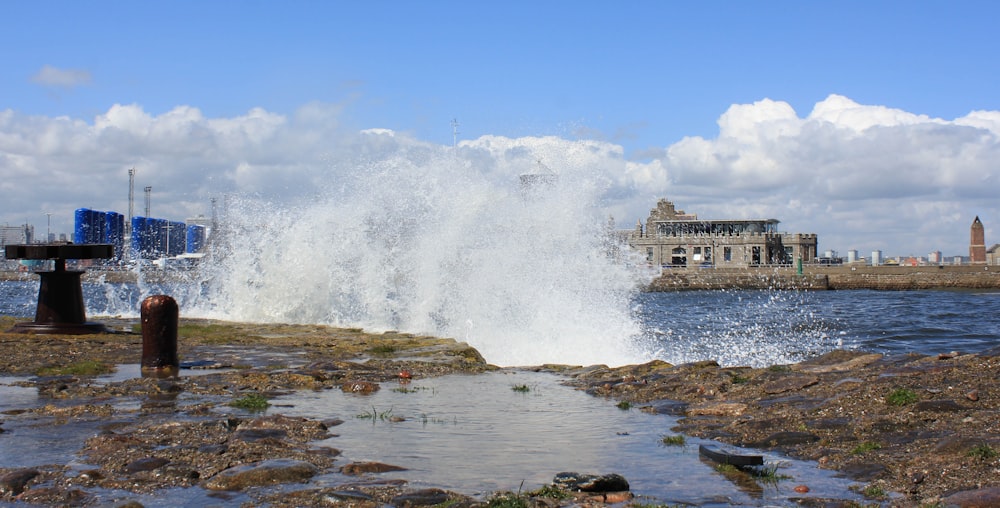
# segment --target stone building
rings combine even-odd
[[[970,240],[969,255],[971,264],[986,264],[986,252],[984,226],[977,215],[970,228]]]
[[[644,257],[647,263],[667,267],[699,266],[704,267],[736,267],[792,265],[800,260],[804,263],[813,262],[817,256],[817,236],[813,234],[792,234],[779,232],[777,228],[779,221],[775,219],[725,220],[699,220],[696,214],[688,214],[681,210],[676,210],[672,202],[662,198],[650,213],[645,226],[639,221],[634,230],[626,232],[626,240],[630,247]]]

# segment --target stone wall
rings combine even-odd
[[[793,268],[701,269],[667,269],[647,287],[651,291],[665,291],[711,289],[779,289],[824,290],[868,289],[877,290],[956,289],[1000,289],[1000,267],[980,265],[960,266],[891,267],[845,266],[805,266],[801,275]]]

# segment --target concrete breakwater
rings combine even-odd
[[[739,269],[667,269],[646,288],[650,291],[668,291],[722,289],[834,290],[862,289],[883,290],[962,289],[1000,289],[1000,266],[976,265],[958,266],[805,266],[800,274],[795,268],[787,267],[776,268],[770,267]]]
[[[981,289],[1000,290],[1000,266],[981,265],[939,266],[843,266],[805,266],[800,274],[792,267],[720,268],[678,268],[666,269],[644,289],[651,291],[667,291],[733,289],[827,290],[868,289],[877,290],[966,289]],[[83,273],[83,282],[129,283],[138,280],[135,271],[91,269]],[[151,282],[189,281],[194,275],[191,271],[149,270],[143,273],[144,280]],[[0,281],[38,281],[37,276],[31,271],[0,271]]]

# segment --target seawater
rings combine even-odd
[[[528,334],[508,339],[510,351],[498,357],[475,336],[457,337],[482,351],[490,363],[524,365],[547,363],[621,365],[626,358],[639,362],[658,358],[675,364],[712,359],[725,365],[757,367],[797,362],[838,348],[889,354],[915,353],[931,355],[950,351],[977,352],[1000,346],[1000,292],[967,290],[883,291],[856,290],[846,291],[718,290],[656,293],[635,293],[624,296],[630,313],[620,331],[629,330],[630,334],[608,338],[608,343],[595,351],[581,351],[589,342],[574,343],[572,335],[555,342],[567,350],[545,350],[543,356],[532,356],[535,338]],[[84,284],[88,316],[137,316],[140,300],[151,294],[181,295],[182,315],[197,316],[205,293],[199,284],[178,285]],[[0,282],[0,314],[32,319],[34,313],[38,282]],[[600,356],[611,347],[617,349],[607,357]]]

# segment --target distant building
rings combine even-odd
[[[991,265],[996,265],[1000,264],[1000,244],[995,244],[986,250],[986,264]]]
[[[871,266],[879,266],[883,264],[882,254],[882,250],[876,250],[872,252],[871,259]]]
[[[984,234],[984,227],[978,216],[976,216],[970,228],[970,243],[969,252],[970,264],[986,264],[986,250]]]
[[[940,264],[943,260],[941,251],[934,251],[928,254],[928,263],[933,264]]]
[[[799,260],[805,263],[813,262],[817,256],[817,236],[813,234],[791,234],[779,232],[777,228],[779,221],[775,219],[738,219],[706,220],[698,219],[697,214],[688,214],[681,210],[676,210],[672,202],[662,198],[650,213],[645,226],[639,221],[634,230],[623,232],[630,247],[642,255],[649,264],[667,267],[701,266],[706,267],[734,267],[790,265]]]
[[[6,225],[0,226],[0,247],[17,244],[28,244],[34,242],[34,226],[27,224],[17,226],[10,226]]]

